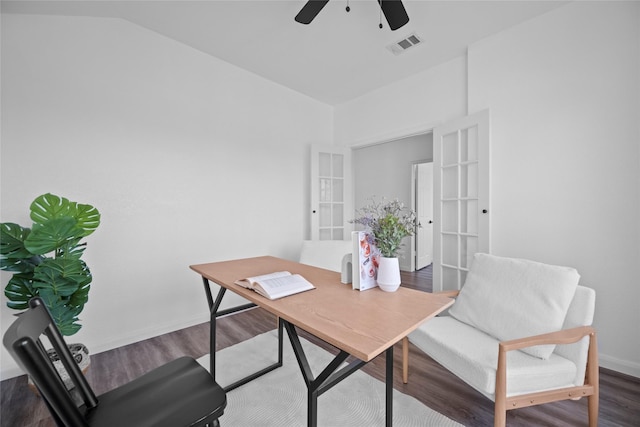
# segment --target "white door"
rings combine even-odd
[[[352,211],[350,200],[351,200],[350,150],[338,147],[313,145],[311,149],[311,199],[311,240],[345,240],[350,239],[351,228],[347,221],[351,219]]]
[[[432,263],[433,241],[433,163],[422,163],[414,165],[415,195],[415,209],[418,220],[421,226],[417,231],[415,239],[416,249],[416,263],[415,267],[418,271]]]
[[[490,253],[490,123],[489,110],[481,112],[456,120],[434,129],[434,242],[433,291],[461,289],[475,252]]]

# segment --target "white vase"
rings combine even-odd
[[[397,290],[401,283],[399,264],[398,258],[396,257],[389,258],[385,257],[379,257],[379,264],[377,274],[377,284],[380,289],[387,292],[393,292]]]

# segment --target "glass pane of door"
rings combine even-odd
[[[313,146],[311,154],[311,238],[315,240],[343,240],[350,231],[346,229],[345,218],[346,209],[349,204],[349,188],[347,167],[350,163],[348,150],[340,148]]]

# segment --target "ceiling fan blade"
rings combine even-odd
[[[309,0],[295,17],[295,21],[304,24],[309,24],[324,7],[328,2],[330,0]]]
[[[389,25],[391,30],[395,30],[402,27],[409,22],[409,18],[401,0],[378,0],[379,3]]]

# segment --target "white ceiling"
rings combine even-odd
[[[349,0],[351,12],[344,11],[348,0],[331,0],[310,25],[299,24],[293,19],[307,0],[198,0],[132,0],[38,1],[30,0],[2,1],[2,13],[26,13],[107,17],[121,18],[161,34],[328,104],[336,105],[464,54],[469,44],[563,5],[565,1],[461,1],[403,0],[410,19],[409,23],[396,31],[391,31],[382,16],[384,28],[379,29],[380,10],[376,0]],[[406,37],[414,32],[425,41],[397,56],[388,51],[387,46]]]

